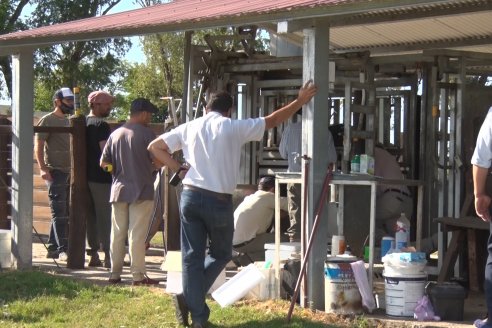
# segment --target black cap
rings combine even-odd
[[[269,175],[262,177],[259,181],[259,188],[262,190],[268,190],[275,187],[275,177],[270,175]]]
[[[145,98],[138,98],[134,100],[133,100],[131,104],[130,113],[147,112],[153,113],[157,113],[158,112],[158,108],[147,99]]]

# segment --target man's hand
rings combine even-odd
[[[485,195],[480,195],[475,197],[475,206],[477,215],[484,221],[489,222],[491,221],[491,216],[489,211],[489,207],[491,202],[491,198],[489,196]]]
[[[317,90],[317,88],[314,84],[312,80],[308,80],[299,90],[298,96],[297,98],[299,102],[303,105],[310,101],[312,97],[316,94]]]
[[[40,169],[40,175],[42,179],[47,181],[52,183],[53,179],[51,175],[49,170],[47,169]]]

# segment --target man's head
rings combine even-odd
[[[131,104],[130,111],[130,116],[132,120],[142,124],[147,125],[150,123],[152,115],[153,114],[158,112],[158,108],[147,99],[145,98],[138,98],[133,100]]]
[[[258,186],[258,190],[269,191],[273,192],[275,189],[275,177],[270,175],[266,175],[268,176],[263,176],[259,181]]]
[[[112,95],[105,91],[94,91],[89,94],[88,98],[88,102],[91,109],[92,114],[98,117],[108,117],[112,108],[112,104],[115,98]]]
[[[64,114],[72,114],[74,109],[74,95],[71,90],[72,89],[68,88],[64,87],[65,88],[61,88],[56,91],[53,97],[53,101],[55,108],[59,108],[62,112]]]
[[[224,91],[220,91],[212,94],[210,99],[207,105],[207,111],[213,111],[221,113],[223,116],[230,117],[233,103],[232,97],[229,93]]]

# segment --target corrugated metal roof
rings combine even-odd
[[[295,20],[328,17],[332,26],[330,36],[331,48],[336,51],[351,51],[370,50],[374,53],[405,51],[437,47],[476,47],[492,44],[492,0],[456,0],[452,1],[438,0],[431,1],[419,0],[410,1],[396,0],[389,2],[385,0],[175,0],[173,2],[115,14],[91,18],[3,35],[0,35],[0,50],[1,54],[14,52],[16,47],[35,46],[64,42],[174,31],[192,30],[222,26],[271,23],[283,20]],[[298,40],[302,42],[302,37],[298,36]]]

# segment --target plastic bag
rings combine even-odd
[[[429,320],[440,321],[440,317],[435,315],[432,305],[429,299],[425,294],[417,303],[417,304],[414,311],[414,318],[418,320],[419,321],[427,321]]]

